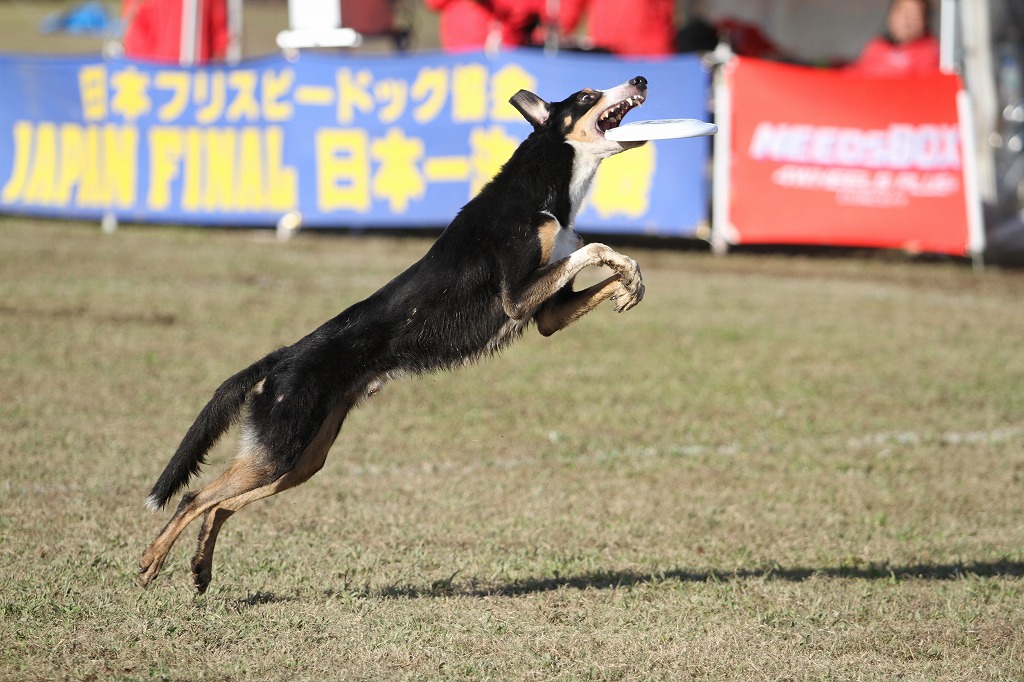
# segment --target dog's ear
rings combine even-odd
[[[533,93],[526,90],[520,90],[510,98],[510,102],[524,117],[529,122],[533,125],[535,129],[542,127],[547,121],[550,115],[550,105],[540,97]]]

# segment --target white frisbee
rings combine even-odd
[[[641,141],[704,136],[714,135],[718,130],[717,125],[696,119],[661,119],[659,120],[641,121],[624,124],[609,130],[604,134],[607,139],[615,141]]]

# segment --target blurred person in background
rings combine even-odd
[[[676,51],[683,53],[697,52],[702,53],[711,52],[716,48],[719,41],[718,30],[708,17],[703,0],[689,0],[684,13],[685,21],[677,33],[675,45]]]
[[[399,0],[341,0],[342,25],[355,31],[365,38],[382,38],[388,40],[396,50],[403,51],[409,48],[411,33],[410,3]]]
[[[557,23],[563,36],[571,36],[586,16],[588,47],[620,55],[633,56],[652,56],[672,54],[675,50],[674,0],[560,0]]]
[[[124,55],[130,58],[167,63],[179,63],[181,58],[181,36],[183,12],[183,0],[124,0],[122,7],[122,17],[125,27],[123,39]],[[196,60],[197,65],[225,58],[229,37],[226,0],[203,0],[199,25]]]
[[[734,17],[726,17],[718,22],[716,29],[721,40],[729,45],[734,53],[741,56],[747,56],[765,60],[786,61],[792,61],[763,29],[755,23]]]
[[[481,50],[495,51],[501,48],[516,47],[530,44],[532,32],[538,24],[543,11],[545,0],[425,0],[425,6],[439,13],[439,38],[442,49],[449,52]]]
[[[931,34],[931,6],[929,0],[892,0],[886,16],[886,31],[868,43],[857,60],[848,67],[854,72],[869,75],[903,75],[933,73],[939,71],[940,57],[939,41]]]

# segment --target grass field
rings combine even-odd
[[[190,587],[191,534],[177,545],[161,577],[146,591],[133,582],[140,551],[170,515],[145,512],[141,503],[189,424],[221,379],[276,347],[288,343],[379,286],[424,252],[425,239],[303,235],[284,245],[265,232],[130,227],[104,237],[96,225],[0,218],[0,679],[343,680],[1022,680],[1024,669],[1024,273],[994,270],[977,277],[963,263],[913,262],[892,255],[850,258],[735,255],[720,260],[698,252],[626,248],[643,266],[649,293],[639,308],[619,317],[607,306],[549,340],[532,333],[499,358],[458,372],[396,382],[351,416],[324,470],[303,487],[246,509],[224,527],[210,592],[197,598]],[[40,19],[72,2],[0,1],[0,50],[98,53],[101,40],[37,34]],[[246,55],[269,53],[286,17],[284,1],[246,2]],[[436,46],[431,14],[420,12],[416,47]],[[233,456],[230,438],[211,456],[211,476]]]
[[[221,379],[277,346],[290,342],[394,276],[428,247],[424,239],[311,235],[280,245],[266,232],[131,227],[104,237],[96,226],[0,217],[0,679],[680,680],[1018,680],[1024,678],[1024,314],[1024,274],[992,270],[978,277],[965,264],[908,262],[896,257],[844,258],[737,255],[719,259],[693,251],[627,249],[643,266],[649,291],[642,305],[622,316],[605,307],[550,340],[532,334],[498,358],[463,371],[395,382],[351,416],[323,471],[303,487],[245,509],[224,527],[210,592],[197,598],[190,588],[191,535],[176,546],[162,576],[146,591],[133,583],[139,553],[168,517],[143,510],[145,495],[195,414]],[[206,471],[215,473],[232,454],[225,442]]]

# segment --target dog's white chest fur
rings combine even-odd
[[[562,225],[553,214],[547,211],[542,211],[542,213],[550,218],[559,227],[555,233],[547,261],[549,265],[568,257],[580,247],[581,239],[572,227]]]
[[[561,226],[555,236],[548,262],[550,264],[568,257],[579,247],[580,239],[576,232],[571,228]]]
[[[579,210],[590,189],[591,185],[600,163],[601,158],[591,153],[578,143],[574,141],[568,142],[574,149],[573,165],[569,188],[569,195],[571,207],[570,218],[570,224],[564,227],[572,228]]]

